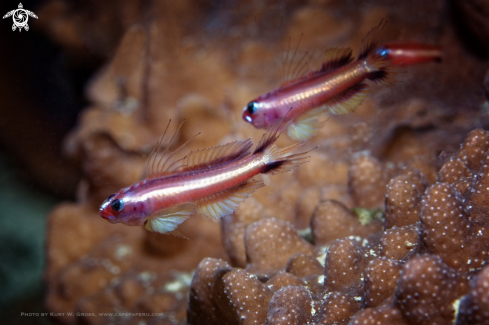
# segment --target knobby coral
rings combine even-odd
[[[409,167],[402,169],[388,182],[378,177],[385,170],[379,162],[369,156],[353,159],[349,183],[352,200],[369,208],[379,207],[378,193],[366,201],[360,193],[385,192],[385,211],[382,221],[376,219],[363,226],[359,218],[340,202],[328,200],[319,203],[310,221],[312,244],[303,239],[288,222],[271,218],[260,219],[250,213],[259,209],[241,209],[236,212],[234,220],[244,232],[244,249],[238,248],[235,242],[226,241],[227,237],[235,236],[234,232],[223,232],[227,250],[233,256],[246,255],[237,259],[244,268],[233,268],[225,261],[208,258],[202,261],[192,281],[188,311],[188,324],[205,324],[218,319],[221,324],[480,324],[489,323],[488,266],[489,233],[486,229],[489,204],[486,193],[489,180],[489,133],[480,128],[469,133],[458,151],[444,163],[438,174],[438,181],[430,186],[419,170]],[[339,230],[332,234],[326,230],[329,226]],[[373,168],[377,170],[375,177],[369,179]],[[464,186],[458,187],[462,179]],[[343,220],[341,227],[335,226]]]

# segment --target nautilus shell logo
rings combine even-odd
[[[20,32],[23,28],[27,31],[29,30],[28,21],[28,17],[30,16],[37,19],[39,17],[32,12],[28,10],[23,9],[23,5],[19,2],[18,8],[9,12],[3,16],[3,19],[7,18],[11,16],[13,17],[13,22],[12,29],[14,32],[17,28]]]

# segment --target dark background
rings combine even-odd
[[[51,320],[47,317],[21,317],[20,312],[43,312],[43,292],[44,248],[47,214],[54,204],[65,199],[73,200],[79,178],[78,168],[62,157],[62,140],[70,129],[74,127],[79,113],[86,104],[83,94],[84,84],[103,61],[96,58],[87,60],[85,56],[67,55],[44,34],[34,18],[29,17],[29,31],[12,31],[12,17],[0,20],[0,138],[0,319],[2,324],[49,324]],[[0,16],[18,7],[19,1],[0,0]],[[38,14],[42,1],[21,0],[24,8]]]

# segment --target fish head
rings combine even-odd
[[[259,129],[267,128],[269,125],[265,113],[266,111],[263,104],[257,100],[255,100],[250,102],[244,107],[242,116],[244,121],[251,124],[255,127]]]
[[[142,225],[146,218],[144,203],[136,200],[132,199],[130,195],[125,195],[124,191],[120,191],[120,192],[110,195],[102,204],[99,210],[99,215],[111,223],[122,223],[128,225]]]

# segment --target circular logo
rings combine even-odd
[[[38,17],[32,12],[28,10],[23,9],[23,5],[19,2],[18,8],[9,12],[5,15],[2,17],[5,18],[12,16],[13,20],[12,30],[15,31],[17,28],[20,32],[23,28],[27,31],[29,30],[28,21],[29,16],[30,16],[37,19]]]

